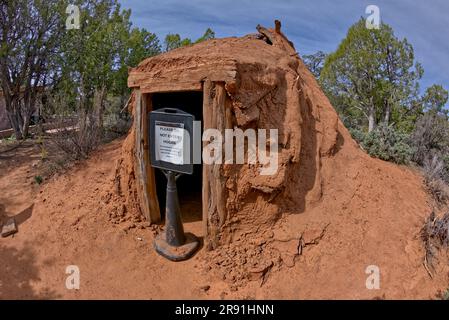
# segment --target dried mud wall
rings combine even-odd
[[[323,158],[331,156],[338,148],[339,134],[339,118],[323,95],[317,95],[306,81],[311,81],[312,85],[317,85],[300,59],[295,56],[282,59],[276,65],[268,67],[260,64],[244,64],[238,66],[239,84],[237,88],[227,91],[232,103],[234,125],[243,130],[250,128],[257,129],[278,129],[279,155],[278,171],[273,175],[260,175],[259,165],[223,165],[221,173],[226,187],[225,193],[227,214],[224,221],[212,218],[216,225],[211,227],[219,230],[212,242],[212,247],[231,242],[235,238],[240,238],[246,234],[259,233],[273,226],[283,214],[300,213],[321,200],[323,180],[321,169]]]
[[[209,112],[224,117],[223,121],[215,119],[204,127],[216,127],[218,122],[222,129],[229,126],[243,129],[278,129],[279,154],[277,171],[274,175],[266,176],[260,175],[259,166],[250,164],[209,166],[205,165],[204,173],[209,171],[212,183],[206,187],[208,195],[204,201],[203,208],[207,232],[206,245],[210,250],[254,233],[261,233],[271,228],[284,215],[304,212],[321,200],[326,178],[322,171],[322,164],[342,147],[343,141],[352,141],[345,147],[357,147],[340,121],[335,111],[319,87],[314,77],[307,69],[288,40],[283,35],[272,30],[263,29],[258,31],[270,40],[270,45],[263,42],[262,49],[268,52],[261,61],[255,59],[236,59],[237,82],[220,82],[204,79],[203,86],[205,103],[203,112],[208,113],[207,109],[220,108],[221,112]],[[116,191],[128,208],[139,213],[145,212],[139,185],[136,181],[135,130],[133,126],[123,146],[122,159],[117,163]],[[130,104],[130,111],[134,112],[135,98]]]

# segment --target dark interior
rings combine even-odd
[[[202,165],[197,163],[194,167],[194,171],[193,175],[183,175],[178,178],[177,183],[178,195],[182,214],[182,218],[184,222],[202,221]],[[193,115],[196,121],[202,121],[203,94],[199,91],[186,91],[184,92],[160,93],[156,93],[152,95],[152,100],[153,110],[164,108],[176,108]],[[160,169],[155,168],[156,186],[158,199],[161,211],[161,216],[164,220],[165,216],[166,178]]]

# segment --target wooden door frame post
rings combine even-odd
[[[151,223],[155,223],[160,222],[161,217],[157,193],[154,168],[150,165],[149,152],[148,116],[148,113],[152,111],[152,99],[150,94],[142,94],[140,90],[136,90],[136,106],[134,124],[135,122],[135,131],[136,139],[135,143],[136,169],[136,173],[138,184],[138,191],[140,195],[142,205],[141,208],[146,219]]]
[[[210,175],[210,165],[204,164],[203,162],[202,167],[202,214],[203,232],[204,246],[206,250],[210,250],[209,243],[210,242],[208,214],[209,210],[210,192],[210,187],[209,183]],[[203,84],[203,104],[202,108],[203,116],[203,130],[211,129],[212,111],[212,96],[211,98],[212,82],[208,79],[206,79]],[[205,146],[207,144],[203,141],[203,149]]]
[[[220,229],[227,219],[226,200],[226,179],[223,175],[222,169],[222,164],[216,164],[210,165],[203,163],[203,184],[202,188],[203,192],[203,205],[202,207],[203,213],[204,245],[207,250],[215,249],[219,244],[219,235]],[[212,82],[207,78],[203,85],[203,112],[204,130],[211,128],[218,130],[223,136],[229,122],[226,118],[226,108],[227,96],[224,82]],[[206,143],[202,143],[204,148]]]

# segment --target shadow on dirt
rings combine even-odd
[[[35,248],[40,245],[37,243],[30,244],[26,242],[21,250],[4,245],[14,240],[13,236],[5,238],[0,238],[0,299],[54,299],[59,297],[54,291],[47,288],[36,291],[33,287],[33,283],[37,283],[41,281],[39,274],[39,267],[36,262]],[[21,224],[28,220],[32,215],[34,203],[19,213],[15,215],[8,214],[5,210],[4,205],[0,204],[0,219],[4,224],[7,219],[14,217],[19,230]]]
[[[59,297],[52,289],[44,288],[38,292],[33,288],[32,284],[41,281],[39,274],[39,269],[35,257],[34,249],[26,244],[22,250],[18,250],[14,248],[10,248],[0,244],[0,261],[1,265],[0,280],[0,299],[54,299]],[[1,241],[6,239],[1,239]]]
[[[12,217],[14,218],[17,225],[19,226],[24,223],[24,222],[30,218],[31,218],[34,206],[34,204],[31,204],[31,205],[19,213]]]

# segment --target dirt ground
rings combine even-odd
[[[356,187],[352,189],[336,184],[323,187],[324,204],[309,209],[302,214],[284,216],[269,235],[254,239],[251,249],[263,250],[266,239],[271,239],[292,260],[284,259],[280,267],[265,269],[262,277],[249,277],[249,281],[234,285],[227,274],[232,274],[233,261],[246,258],[241,249],[247,247],[236,239],[234,244],[225,250],[208,253],[203,249],[190,260],[176,263],[168,261],[156,254],[151,245],[158,227],[152,227],[141,221],[136,222],[113,219],[107,211],[107,194],[113,183],[115,167],[123,140],[119,139],[101,147],[89,160],[81,162],[65,174],[55,176],[40,186],[35,183],[36,164],[39,160],[39,148],[32,143],[26,143],[12,151],[0,154],[0,219],[14,216],[18,224],[18,234],[0,240],[0,299],[183,299],[372,299],[434,299],[440,290],[446,290],[449,282],[447,260],[441,260],[432,280],[423,266],[424,249],[418,233],[431,208],[429,199],[422,186],[422,178],[410,169],[375,160],[376,166],[364,166],[362,159],[339,159],[342,168],[324,168],[338,174],[351,175]],[[380,267],[380,290],[368,290],[365,285],[368,275],[364,272],[370,264]],[[77,265],[80,270],[80,290],[68,290],[65,285],[68,265]],[[201,221],[186,218],[185,230],[201,236]],[[298,243],[290,239],[301,233],[301,252],[297,253]],[[198,206],[194,203],[184,208],[187,215]],[[229,255],[220,260],[216,255]],[[376,200],[366,203],[368,197]]]

